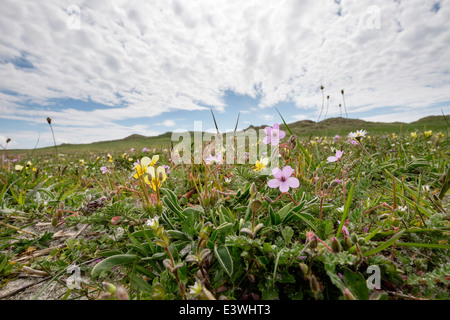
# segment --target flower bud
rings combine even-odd
[[[104,290],[111,294],[115,294],[116,292],[116,286],[110,283],[104,282],[103,281],[103,286]]]
[[[345,288],[344,291],[344,298],[347,300],[356,300],[355,296],[352,294],[348,288]]]
[[[9,144],[7,143],[11,142],[11,138],[7,138],[6,143]]]
[[[314,236],[311,236],[309,243],[310,243],[309,247],[312,249],[313,249],[317,248],[318,242],[317,236],[316,235],[312,235]]]
[[[156,213],[159,215],[161,215],[163,210],[163,207],[161,202],[159,201],[160,202],[156,202],[155,205]]]
[[[212,231],[214,227],[212,223],[208,221],[203,225],[201,230],[199,234],[199,238],[202,240],[208,240],[209,238],[209,236]]]
[[[341,247],[339,242],[336,237],[333,236],[331,239],[331,247],[333,251],[333,252],[338,253],[340,252]]]
[[[331,187],[333,188],[339,185],[340,181],[339,179],[336,179],[331,182]]]
[[[51,124],[52,119],[49,117],[47,117],[47,120],[48,124]]]
[[[255,212],[261,208],[262,204],[261,200],[261,196],[259,194],[259,192],[256,198],[257,199],[252,200],[252,201],[250,206],[253,212]]]
[[[348,250],[349,249],[353,246],[352,239],[351,241],[350,237],[346,236],[344,236],[344,248]]]
[[[121,286],[119,287],[118,287],[116,291],[116,295],[118,300],[129,300],[129,296],[125,288]]]
[[[300,268],[302,271],[305,277],[307,277],[308,272],[309,268],[305,263],[301,262],[299,264]]]
[[[255,195],[257,191],[257,189],[255,183],[253,182],[250,187],[249,192],[251,196]]]
[[[324,182],[323,187],[324,189],[328,189],[329,188],[329,184],[326,182]]]
[[[209,209],[210,205],[210,200],[209,196],[207,196],[205,195],[201,200],[201,204],[204,209],[207,210]]]
[[[312,274],[309,279],[310,281],[310,287],[312,291],[313,291],[315,295],[320,291],[320,286],[318,281],[316,277]]]

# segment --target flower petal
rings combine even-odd
[[[278,123],[274,123],[273,125],[273,129],[279,130],[279,124]]]
[[[279,131],[279,137],[280,139],[284,138],[286,134],[285,133],[284,131],[280,130]]]
[[[281,182],[279,186],[279,190],[283,193],[288,192],[289,190],[289,184],[286,182]]]
[[[276,188],[280,186],[281,182],[280,180],[276,179],[272,179],[268,181],[267,184],[270,188]]]
[[[157,168],[156,173],[158,179],[160,183],[163,183],[166,179],[166,175],[164,167],[161,166]],[[159,180],[159,176],[161,172],[162,176],[162,180]]]
[[[148,157],[143,157],[140,162],[143,167],[147,167],[151,162],[150,158]]]
[[[298,179],[294,177],[289,177],[286,181],[286,183],[290,186],[288,187],[294,188],[298,188],[300,184]]]
[[[335,156],[331,156],[327,158],[327,162],[336,162],[338,160]]]
[[[150,166],[154,166],[159,159],[159,155],[154,155],[151,160],[151,163],[149,163]]]
[[[265,129],[264,129],[267,135],[270,135],[272,130],[272,128],[270,127],[265,127]]]
[[[278,136],[274,136],[272,135],[270,139],[270,141],[271,145],[275,146],[279,144],[279,138]]]
[[[269,134],[268,136],[267,136],[263,138],[263,142],[264,144],[268,144],[271,143],[270,136]]]
[[[285,166],[287,167],[284,167],[282,172],[284,177],[287,178],[291,176],[294,171],[290,166]]]
[[[336,153],[336,158],[338,159],[342,157],[343,153],[343,151],[339,150],[337,150]]]
[[[283,175],[282,171],[278,168],[274,168],[272,171],[272,174],[276,177],[274,178],[280,179],[284,176]]]
[[[148,170],[148,174],[152,176],[151,177],[152,179],[156,177],[155,171],[154,167],[149,167]]]

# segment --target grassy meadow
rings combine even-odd
[[[320,122],[304,121],[280,125],[280,149],[255,163],[229,164],[209,158],[198,164],[174,164],[171,159],[170,133],[155,137],[131,136],[125,139],[81,145],[62,145],[32,150],[4,150],[0,172],[0,299],[93,300],[275,300],[448,300],[450,275],[449,234],[450,145],[448,137],[448,117],[434,116],[411,123],[375,123],[343,118],[328,119]],[[268,170],[275,156],[278,157],[279,170]]]

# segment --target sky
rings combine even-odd
[[[288,123],[306,119],[316,121],[339,116],[374,121],[391,121],[411,122],[429,115],[449,114],[450,108],[450,1],[446,0],[309,0],[152,0],[148,1],[72,0],[0,0],[0,143],[3,147],[7,138],[11,139],[8,149],[53,146],[53,138],[46,118],[51,117],[56,143],[86,143],[123,138],[133,134],[152,136],[175,130],[193,130],[195,121],[202,121],[202,128],[207,131],[215,128],[210,109],[214,111],[221,132],[232,130],[240,113],[239,130],[251,125],[281,123],[277,108]]]

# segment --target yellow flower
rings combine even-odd
[[[392,133],[392,138],[395,139],[397,138],[397,134],[396,133]]]
[[[415,132],[411,132],[411,138],[412,136],[415,140],[417,137],[417,133]]]
[[[269,159],[267,158],[262,158],[261,161],[257,160],[256,163],[256,167],[255,171],[260,171],[266,167],[269,161]]]
[[[167,178],[166,173],[164,167],[161,166],[156,169],[152,166],[151,165],[148,169],[148,173],[149,174],[144,177],[144,182],[149,185],[151,185],[152,189],[156,191],[156,190],[160,188],[162,184],[166,179]]]
[[[79,160],[80,165],[84,165],[85,163],[86,162],[82,159]]]
[[[151,163],[152,162],[149,157],[143,157],[140,161],[140,163],[135,166],[135,169],[136,173],[134,174],[134,178],[136,178],[136,179],[148,172],[148,167]]]
[[[126,155],[126,153],[123,153],[121,157],[123,158],[121,159],[124,159]]]
[[[23,168],[24,167],[20,165],[16,165],[15,168],[16,171],[21,171]]]
[[[424,136],[427,138],[431,136],[432,134],[432,130],[429,130],[424,132]]]
[[[154,167],[156,163],[159,159],[159,155],[154,155],[151,160],[149,164],[149,166],[150,166]]]
[[[113,158],[111,154],[107,154],[108,160],[109,162],[113,162]]]
[[[134,160],[132,158],[128,158],[128,161],[131,162]]]

